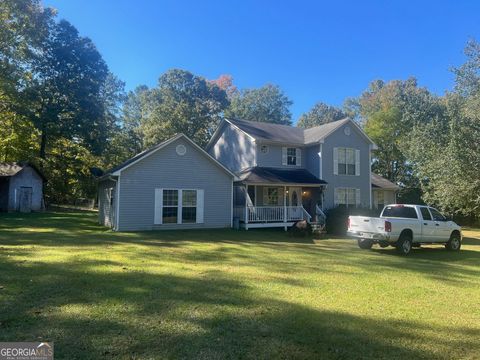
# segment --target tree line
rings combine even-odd
[[[66,20],[59,20],[53,9],[43,7],[40,0],[3,0],[0,5],[0,162],[27,160],[37,164],[47,176],[46,194],[48,202],[67,203],[75,199],[95,197],[96,183],[91,169],[106,169],[182,131],[200,145],[204,146],[223,117],[290,125],[294,123],[290,109],[292,102],[279,86],[267,84],[259,88],[237,89],[230,75],[223,75],[216,79],[205,79],[186,70],[173,69],[162,74],[155,87],[139,86],[133,91],[126,92],[122,81],[112,74],[92,40],[79,35],[77,29]],[[398,200],[406,202],[428,202],[449,213],[478,218],[480,211],[480,44],[471,39],[465,48],[466,62],[453,70],[456,85],[442,96],[435,95],[424,87],[420,87],[415,79],[371,82],[361,96],[346,99],[342,107],[336,107],[320,102],[297,119],[296,126],[307,128],[350,117],[359,123],[378,146],[373,157],[373,171],[402,186]]]

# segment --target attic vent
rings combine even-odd
[[[261,153],[265,154],[268,153],[268,149],[269,150],[267,145],[262,145],[261,148]]]
[[[346,126],[344,129],[344,131],[345,135],[349,136],[351,134],[351,130],[349,126]]]
[[[187,150],[185,146],[183,145],[177,145],[176,148],[176,153],[181,156],[185,155]]]

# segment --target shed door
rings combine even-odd
[[[19,190],[19,208],[20,212],[31,212],[32,206],[32,194],[33,190],[32,187],[21,187]]]

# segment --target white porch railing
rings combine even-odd
[[[317,204],[316,206],[316,210],[317,222],[324,225],[326,222],[326,216],[324,212],[322,210]]]
[[[306,220],[310,221],[311,217],[309,213],[301,206],[251,206],[242,209],[245,211],[246,209],[247,218],[249,223],[256,222],[288,222],[302,220],[306,219]],[[243,216],[239,216],[240,219],[244,219],[245,215]]]

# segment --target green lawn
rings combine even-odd
[[[192,231],[136,233],[114,233],[96,224],[96,215],[89,213],[48,213],[26,215],[0,214],[0,341],[54,340],[56,359],[110,358],[159,359],[179,358],[230,359],[243,358],[250,359],[289,358],[354,359],[370,358],[399,359],[435,358],[444,359],[480,359],[480,232],[467,231],[462,250],[458,253],[447,252],[443,247],[428,247],[414,250],[408,257],[397,256],[394,249],[359,250],[353,241],[344,239],[314,241],[293,239],[281,231]]]

